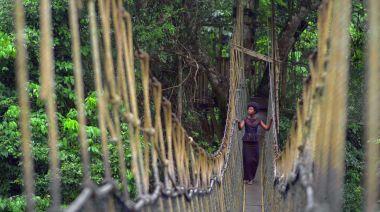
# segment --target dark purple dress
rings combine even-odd
[[[248,117],[244,119],[245,125],[245,131],[242,141],[243,139],[243,158],[244,176],[244,180],[248,180],[249,181],[254,179],[259,163],[259,142],[258,129],[261,120],[257,118],[252,118]]]

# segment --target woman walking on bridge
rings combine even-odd
[[[240,131],[244,126],[245,130],[242,140],[243,140],[243,157],[244,179],[244,183],[252,184],[255,177],[256,171],[259,164],[259,140],[258,129],[260,125],[266,132],[271,128],[273,120],[271,118],[269,125],[266,125],[262,120],[258,118],[257,114],[258,108],[257,104],[253,103],[249,103],[247,107],[248,116],[244,120],[240,121],[238,119],[238,127]]]

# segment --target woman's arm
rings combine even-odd
[[[272,125],[273,119],[271,119],[269,125],[266,125],[261,119],[260,124],[260,126],[267,131],[269,131],[269,129],[270,129]]]
[[[240,130],[244,127],[245,123],[243,119],[242,121],[236,120],[238,125],[238,129]]]

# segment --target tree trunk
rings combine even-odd
[[[224,127],[225,126],[221,126],[217,121],[214,110],[212,111],[211,112],[211,120],[214,131],[219,139],[223,137],[224,129],[223,131]]]
[[[268,97],[269,95],[269,65],[267,64],[261,80],[255,95],[258,97]]]
[[[203,136],[207,141],[210,145],[212,143],[213,139],[213,134],[214,134],[210,126],[210,124],[208,118],[208,114],[206,110],[204,110],[200,118],[200,122],[202,130]]]
[[[253,50],[255,49],[255,37],[257,25],[257,13],[259,5],[259,0],[251,0],[253,1],[248,1],[248,3],[247,7],[244,12],[243,23],[244,23],[243,34],[243,47]],[[253,63],[253,59],[250,55],[245,55],[244,58],[244,64],[245,76],[250,78],[250,79],[249,83],[253,81],[250,76],[255,76],[256,72],[255,68],[252,63]],[[250,84],[247,86],[250,87],[254,87],[254,86]],[[249,95],[252,95],[252,92],[250,92]]]
[[[244,47],[249,49],[253,49],[253,36],[255,28],[253,26],[253,20],[252,16],[253,12],[253,1],[249,1],[247,7],[244,12],[243,21],[244,25],[243,30],[243,45]],[[249,55],[245,55],[244,58],[244,69],[246,73],[246,76],[253,71],[252,64],[252,59]]]

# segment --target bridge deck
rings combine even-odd
[[[255,182],[251,185],[249,185],[245,184],[244,188],[245,196],[244,194],[245,200],[245,205],[244,212],[261,212],[262,210],[262,201],[261,196],[262,198],[261,191],[262,193],[261,173],[261,166],[260,166],[257,171],[256,177],[255,178]]]

